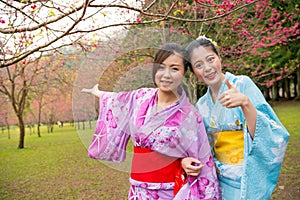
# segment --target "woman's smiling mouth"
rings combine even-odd
[[[215,77],[217,72],[215,70],[214,72],[209,74],[204,77],[209,80],[213,80]]]

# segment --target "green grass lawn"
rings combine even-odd
[[[25,149],[17,149],[19,139],[17,133],[12,133],[10,141],[7,138],[7,134],[1,134],[0,141],[0,199],[4,200],[21,199],[94,199],[126,199],[129,187],[128,177],[127,173],[112,169],[103,164],[99,161],[88,158],[86,148],[79,137],[79,135],[74,127],[66,126],[62,128],[55,127],[54,133],[47,133],[44,131],[40,139],[34,134],[26,136],[25,145]]]
[[[272,104],[274,109],[282,123],[285,125],[290,134],[290,138],[287,149],[282,168],[280,177],[275,191],[273,194],[272,199],[279,199],[277,200],[286,199],[295,199],[299,198],[300,194],[300,181],[299,177],[300,171],[300,117],[299,119],[300,111],[300,101],[289,101],[287,102],[279,102]]]
[[[25,140],[25,149],[17,149],[19,137],[16,129],[11,131],[11,139],[7,139],[7,131],[0,132],[0,200],[26,199],[30,200],[37,199],[89,199],[114,200],[127,199],[129,184],[128,180],[129,174],[121,170],[117,170],[102,163],[102,162],[88,158],[87,153],[87,145],[89,144],[93,130],[89,129],[85,131],[78,131],[72,126],[67,124],[62,128],[55,127],[54,133],[47,133],[44,126],[42,130],[42,137],[38,138],[36,133],[27,134]],[[290,132],[291,136],[278,185],[272,199],[294,199],[295,195],[299,195],[299,180],[298,175],[300,172],[299,158],[300,152],[299,148],[300,144],[300,121],[298,116],[300,112],[300,102],[290,103],[285,102],[273,106],[275,111],[278,115],[282,122]]]

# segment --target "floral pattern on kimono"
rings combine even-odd
[[[204,165],[198,177],[188,177],[188,182],[180,189],[175,198],[173,193],[174,187],[174,183],[156,183],[140,182],[130,178],[131,186],[128,199],[185,199],[189,200],[204,199],[220,199],[220,196],[217,177],[207,137],[202,119],[200,115],[193,105],[190,104],[183,89],[180,90],[181,95],[178,101],[161,111],[156,112],[157,93],[158,89],[154,88],[143,88],[135,91],[115,93],[111,92],[101,92],[99,103],[99,115],[96,129],[88,151],[90,157],[95,159],[104,160],[115,162],[123,162],[126,156],[126,148],[129,138],[131,137],[135,146],[147,148],[177,159],[190,156],[199,159]]]
[[[240,107],[229,109],[221,106],[218,101],[214,104],[211,97],[209,89],[204,96],[199,99],[196,105],[203,119],[208,135],[216,129],[212,125],[217,125],[217,129],[224,131],[239,130],[243,130],[244,136],[244,161],[242,166],[229,165],[219,162],[216,158],[214,159],[219,173],[219,178],[225,177],[230,180],[234,187],[240,188],[240,199],[269,199],[276,185],[280,172],[281,167],[289,138],[289,134],[276,115],[271,107],[266,101],[262,93],[249,77],[245,76],[236,76],[228,72],[225,75],[225,79],[228,79],[230,83],[242,93],[248,97],[255,107],[257,111],[257,117],[255,135],[253,139],[250,137],[245,120],[245,118]],[[220,89],[219,95],[228,89],[224,80]]]

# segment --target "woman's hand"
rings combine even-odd
[[[201,169],[203,166],[199,160],[195,158],[191,157],[185,157],[187,158],[183,158],[181,163],[182,167],[186,173],[187,175],[194,176],[198,176],[200,174],[201,170]]]
[[[256,109],[250,100],[247,96],[241,93],[234,87],[229,83],[228,79],[226,79],[226,84],[228,88],[227,92],[226,90],[221,96],[220,94],[219,100],[222,106],[224,106],[228,108],[232,108],[240,106],[245,117],[248,129],[251,137],[254,138],[256,127],[257,113]]]
[[[226,79],[226,84],[228,88],[228,90],[221,94],[219,98],[217,99],[220,101],[221,105],[228,108],[232,108],[240,106],[243,106],[244,103],[249,100],[245,95],[241,93],[234,87],[229,83],[228,79]]]
[[[100,97],[100,93],[102,92],[98,89],[98,84],[97,84],[92,88],[88,89],[84,88],[81,90],[81,92],[90,93],[98,97]]]

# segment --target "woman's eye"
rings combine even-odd
[[[178,71],[180,69],[176,68],[171,68],[172,71]]]
[[[195,65],[195,68],[200,69],[204,66],[203,65],[199,63]]]
[[[210,62],[214,61],[215,58],[213,57],[209,57],[208,60],[208,62]]]
[[[159,65],[158,70],[162,70],[166,67],[164,65]]]

